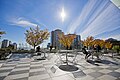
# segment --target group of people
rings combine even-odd
[[[87,51],[86,48],[86,47],[85,45],[82,49],[82,51],[85,55],[85,59],[87,60],[92,54],[92,53]],[[101,49],[102,48],[98,45],[93,48],[93,49],[97,51],[95,52],[99,52]],[[39,45],[36,49],[37,54],[40,55],[42,54],[39,52],[41,52],[40,47]],[[52,47],[50,47],[50,52],[52,49]]]
[[[92,53],[87,51],[86,48],[86,47],[85,45],[82,49],[82,51],[85,55],[85,59],[87,60],[92,54]],[[97,51],[95,52],[100,52],[101,48],[98,44],[96,47],[95,45],[93,49]],[[99,56],[96,57],[99,58]]]

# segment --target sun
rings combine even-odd
[[[63,7],[61,13],[62,22],[64,22],[64,20],[66,16],[66,15]]]

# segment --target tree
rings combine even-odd
[[[108,42],[107,43],[106,41],[105,46],[107,49],[111,49],[112,47],[112,43]]]
[[[1,35],[5,34],[5,32],[4,31],[0,31],[0,37],[1,39]]]
[[[67,49],[70,48],[71,45],[73,41],[76,36],[75,34],[71,34],[63,35],[65,34],[60,34],[58,35],[59,41],[60,43],[64,45]]]
[[[43,43],[44,40],[48,39],[49,35],[49,33],[47,29],[43,30],[40,30],[38,26],[35,28],[30,28],[30,30],[26,30],[25,37],[26,35],[26,42],[30,45],[34,47],[34,51],[35,49],[35,47],[42,43]]]
[[[76,36],[75,34],[71,34],[63,35],[65,34],[60,34],[58,35],[59,41],[60,43],[66,47],[66,49],[69,49],[70,48],[72,43],[73,43],[73,41]],[[68,66],[68,61],[67,54],[66,52],[66,63]]]
[[[94,37],[90,36],[89,36],[83,41],[82,41],[84,46],[89,47],[87,46],[92,46],[94,39]]]

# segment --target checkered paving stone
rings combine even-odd
[[[77,71],[73,72],[69,72],[63,71],[58,68],[59,67],[55,65],[55,63],[53,64],[51,60],[52,58],[49,60],[32,60],[25,62],[27,61],[21,61],[7,62],[3,63],[3,64],[0,68],[0,80],[63,80],[61,79],[68,80],[120,80],[120,63],[118,63],[114,61],[113,62],[111,58],[107,60],[104,61],[107,61],[103,63],[99,63],[91,62],[93,63],[87,62],[83,59],[80,57],[83,57],[83,55],[79,55],[81,56],[78,56],[80,60],[79,60],[77,64],[74,64],[80,69]],[[56,57],[55,55],[53,58]],[[97,64],[99,65],[94,65]],[[109,60],[111,61],[108,61]],[[54,66],[56,67],[53,67]],[[70,74],[72,75],[69,75]]]
[[[73,74],[75,78],[77,78],[82,77],[87,75],[82,71],[77,71],[79,72],[74,72]]]
[[[13,71],[8,75],[14,75],[18,74],[27,73],[30,71],[28,70],[22,70],[18,71]]]

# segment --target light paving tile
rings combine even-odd
[[[48,74],[43,74],[41,75],[31,76],[27,79],[30,80],[39,80],[51,78],[50,77]]]
[[[34,66],[30,67],[30,69],[34,69],[45,68],[42,66]]]
[[[25,65],[27,66],[17,66],[14,68],[26,68],[31,66],[29,65]]]
[[[29,73],[25,73],[23,74],[11,75],[10,75],[4,78],[6,79],[3,80],[11,80],[15,79],[24,78],[29,76]]]
[[[94,72],[96,71],[93,69],[87,69],[82,71],[87,74]]]
[[[4,64],[0,64],[0,68],[2,65]]]
[[[30,66],[30,64],[18,64],[17,67],[20,66]]]
[[[24,77],[24,78],[12,79],[15,80],[28,80],[28,77]]]
[[[77,78],[82,77],[87,75],[82,71],[76,71],[78,72],[73,72],[74,78]]]
[[[114,71],[119,72],[120,72],[120,68]]]
[[[95,78],[99,77],[103,75],[103,73],[97,72],[94,72],[87,74]]]
[[[105,74],[112,72],[112,70],[104,69],[98,71]]]
[[[61,76],[53,77],[52,80],[76,80],[71,77],[72,76],[67,75],[63,75]]]
[[[42,66],[44,65],[42,64],[31,64],[30,67]]]
[[[41,79],[44,80],[53,80],[50,78],[46,79]]]
[[[33,76],[38,75],[47,74],[47,72],[45,71],[36,71],[38,72],[33,72],[29,73],[29,76]]]
[[[96,67],[91,69],[98,71],[103,69],[104,68]]]
[[[15,75],[19,74],[28,73],[30,71],[28,70],[22,70],[18,71],[14,71],[10,72],[9,76],[10,75]]]
[[[4,67],[0,68],[0,70],[7,70],[15,68],[13,67]]]
[[[2,65],[2,67],[13,67],[17,65],[15,64],[6,64]]]
[[[29,70],[30,68],[31,67],[28,67],[24,68],[16,68],[11,71],[18,71],[25,70]]]
[[[110,66],[106,65],[103,65],[98,67],[102,68],[108,68]]]
[[[95,78],[93,77],[88,75],[80,78],[76,78],[76,80],[93,80]]]
[[[64,75],[70,72],[63,71],[61,70],[56,66],[53,67],[57,70],[54,72],[53,73],[51,69],[48,70],[47,68],[47,71],[51,77],[60,76],[60,75]]]
[[[112,76],[108,75],[104,75],[98,78],[100,80],[115,80],[116,78]]]
[[[5,72],[1,73],[0,71],[0,76],[6,76],[11,72]]]
[[[43,68],[38,68],[40,69],[30,69],[29,73],[30,72],[34,72],[41,71],[45,71],[47,69]]]

